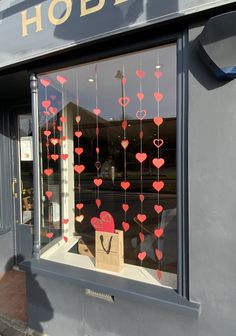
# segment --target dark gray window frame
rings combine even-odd
[[[41,219],[40,208],[40,187],[39,154],[38,113],[38,98],[37,79],[35,74],[31,75],[32,110],[33,118],[34,140],[34,151],[35,157],[34,168],[35,207],[34,258],[31,262],[25,262],[21,265],[23,269],[32,271],[43,275],[76,283],[81,287],[93,289],[97,291],[102,291],[111,295],[118,295],[123,296],[127,299],[135,300],[152,303],[161,303],[178,310],[190,312],[198,315],[200,311],[200,303],[190,302],[189,274],[189,241],[188,218],[188,134],[188,77],[187,54],[187,31],[167,37],[136,44],[131,47],[127,46],[113,53],[105,52],[92,60],[103,59],[108,57],[149,48],[175,42],[177,47],[177,153],[177,210],[178,232],[178,287],[177,291],[161,287],[142,284],[132,280],[117,278],[113,276],[108,276],[98,272],[85,270],[66,265],[62,265],[48,261],[40,260],[40,223]],[[91,61],[91,59],[82,57],[76,64],[81,64],[85,61]],[[58,67],[62,67],[61,63]]]

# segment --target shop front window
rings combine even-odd
[[[43,246],[54,245],[43,253],[42,257],[58,262],[93,270],[112,274],[151,284],[161,285],[176,288],[177,280],[176,151],[176,44],[170,44],[165,46],[100,61],[58,71],[39,75],[39,111],[41,144],[42,212],[41,237]]]

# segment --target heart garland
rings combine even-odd
[[[94,116],[95,114],[96,124],[96,158],[95,165],[97,173],[97,176],[93,181],[96,187],[95,192],[95,203],[98,209],[99,209],[101,205],[100,194],[100,187],[104,181],[100,178],[99,178],[101,166],[99,154],[100,153],[99,148],[99,117],[102,112],[102,111],[98,106],[98,67],[96,63],[95,68],[95,86],[96,84],[95,91],[95,106],[93,110]]]

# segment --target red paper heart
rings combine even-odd
[[[136,73],[137,77],[139,77],[141,79],[145,77],[145,72],[143,70],[139,69],[135,71],[137,72]]]
[[[163,139],[155,139],[154,138],[153,143],[157,148],[160,148],[164,143]]]
[[[140,201],[143,202],[145,198],[143,194],[140,194],[139,197]]]
[[[47,87],[51,84],[51,80],[47,79],[40,79],[40,83],[45,87]]]
[[[155,117],[154,119],[154,123],[158,126],[160,126],[163,122],[163,118],[161,117]]]
[[[54,235],[52,232],[50,232],[46,234],[47,238],[51,239]]]
[[[126,181],[122,181],[124,182],[121,182],[121,187],[125,190],[127,190],[130,186],[130,182]]]
[[[76,165],[75,167],[74,165],[74,170],[79,174],[80,174],[85,170],[85,166],[83,165]]]
[[[95,162],[95,166],[98,171],[101,167],[101,165],[100,161],[96,161],[98,162]]]
[[[139,135],[140,139],[143,139],[143,131],[140,131]]]
[[[69,223],[69,219],[63,219],[62,223],[66,225],[67,224]]]
[[[152,161],[153,165],[157,168],[159,169],[160,168],[164,165],[165,161],[163,158],[154,158]]]
[[[101,112],[101,109],[97,108],[95,108],[94,107],[93,112],[97,117]]]
[[[121,80],[122,85],[125,85],[127,80],[126,77],[123,77]]]
[[[136,116],[139,120],[143,120],[145,117],[147,113],[146,110],[142,109],[144,110],[140,110],[136,112]]]
[[[60,156],[56,154],[52,154],[51,157],[52,160],[57,161],[59,157]]]
[[[100,214],[100,218],[96,217],[93,217],[91,220],[91,224],[94,228],[96,231],[109,232],[114,233],[115,227],[114,220],[112,216],[109,212],[103,211]]]
[[[93,181],[96,186],[98,187],[104,182],[102,181],[104,180],[95,178]]]
[[[159,238],[163,235],[164,231],[163,228],[158,228],[160,229],[155,229],[154,234],[157,238]]]
[[[129,223],[125,222],[124,220],[122,223],[122,226],[125,232],[127,232],[128,231],[130,227]]]
[[[82,136],[82,132],[80,131],[76,131],[75,134],[76,137],[79,138]]]
[[[124,149],[126,149],[127,148],[129,144],[129,140],[125,139],[127,140],[122,140],[121,144]]]
[[[61,158],[62,160],[66,160],[69,156],[68,154],[61,154]]]
[[[98,208],[100,208],[101,204],[101,200],[100,199],[96,199],[96,201],[95,201]]]
[[[63,117],[60,117],[60,120],[62,123],[67,122],[67,118]]]
[[[96,134],[98,137],[99,133],[99,128],[97,126],[96,130]]]
[[[76,116],[76,118],[75,118],[77,123],[80,123],[81,119],[81,116]]]
[[[58,109],[56,107],[52,107],[52,105],[49,109],[49,110],[54,116],[58,111]]]
[[[155,253],[157,258],[159,261],[163,258],[163,254],[161,250],[157,249],[155,249]]]
[[[161,271],[157,269],[157,276],[160,281],[162,277],[162,272]]]
[[[50,191],[46,191],[46,193],[45,194],[48,199],[50,199],[52,196],[54,194]]]
[[[154,208],[158,215],[159,214],[164,210],[162,209],[164,209],[162,205],[155,205]]]
[[[152,185],[155,190],[159,192],[164,188],[164,182],[162,181],[154,181]]]
[[[42,102],[42,106],[46,109],[51,105],[51,101],[49,100],[45,100],[43,101]]]
[[[122,128],[125,129],[127,128],[127,124],[128,126],[127,120],[124,120],[122,123]]]
[[[76,203],[76,207],[79,211],[80,210],[84,207],[84,204],[82,203],[78,203],[77,205]]]
[[[66,136],[62,136],[61,139],[63,141],[67,140],[66,139]]]
[[[84,149],[81,147],[77,147],[79,148],[75,148],[75,152],[77,155],[81,155],[83,153]]]
[[[128,97],[120,97],[118,101],[118,102],[122,107],[126,107],[130,102],[130,98]]]
[[[62,85],[64,85],[68,80],[68,78],[64,76],[58,75],[57,74],[56,78],[58,82]]]
[[[145,238],[145,236],[141,231],[139,234],[140,241],[143,242],[144,242]]]
[[[48,137],[49,136],[51,135],[51,131],[47,130],[45,130],[44,133],[44,135]]]
[[[154,75],[155,75],[156,78],[161,78],[163,76],[163,72],[161,71],[155,71]]]
[[[144,250],[142,253],[141,251],[138,255],[138,259],[141,261],[143,261],[144,260],[146,256],[146,252]]]
[[[64,236],[63,238],[66,244],[68,241],[68,237]]]
[[[57,130],[61,132],[63,128],[61,127],[63,126],[57,126]]]
[[[155,98],[157,102],[161,102],[164,96],[163,93],[159,92],[155,92],[154,95]]]
[[[54,146],[58,144],[59,143],[59,139],[55,138],[51,138],[50,141]]]
[[[97,146],[96,151],[96,153],[99,154],[100,150]]]
[[[138,213],[137,218],[142,224],[147,218],[145,214],[144,214],[139,214]]]
[[[141,102],[144,98],[145,97],[143,92],[138,92],[137,95],[137,97]]]
[[[53,169],[49,168],[48,168],[44,170],[44,174],[48,176],[52,175],[53,173]]]
[[[123,205],[122,203],[122,207],[125,212],[127,212],[129,208],[129,205],[127,203],[124,203]]]
[[[141,163],[145,161],[147,157],[147,154],[145,153],[137,153],[135,156],[137,160]]]

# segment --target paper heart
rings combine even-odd
[[[69,155],[67,154],[61,154],[61,159],[64,160],[68,159]]]
[[[54,235],[52,232],[50,232],[46,234],[47,238],[51,239]]]
[[[43,111],[43,113],[45,116],[49,116],[50,115],[49,111]]]
[[[162,205],[155,205],[154,208],[158,215],[159,214],[164,210],[162,209],[164,209]]]
[[[55,107],[51,107],[53,106],[49,107],[49,111],[54,115],[58,112],[58,109]]]
[[[45,194],[48,199],[50,199],[52,197],[53,193],[50,191],[46,191]]]
[[[80,131],[76,131],[75,134],[76,137],[79,138],[82,136],[82,132]]]
[[[54,146],[58,144],[59,143],[59,139],[55,138],[51,138],[50,141]]]
[[[56,154],[52,154],[51,157],[51,158],[53,161],[57,161],[59,157],[60,156]]]
[[[67,140],[66,139],[66,136],[62,136],[61,139],[63,141]]]
[[[122,207],[125,212],[127,212],[129,208],[129,205],[127,203],[124,203],[123,205],[122,203]]]
[[[43,101],[42,102],[42,106],[46,109],[51,105],[51,101],[49,100],[45,100]]]
[[[103,182],[103,180],[101,179],[95,178],[93,181],[96,186],[99,187]]]
[[[164,188],[164,182],[162,181],[154,181],[152,185],[155,190],[159,192]]]
[[[96,127],[96,134],[98,137],[99,133],[99,129],[100,128]]]
[[[95,162],[95,166],[98,171],[101,167],[101,165],[100,161],[96,161],[98,162]]]
[[[130,227],[129,223],[125,222],[124,220],[122,223],[122,226],[125,232],[127,232],[128,231]]]
[[[144,110],[140,110],[136,112],[136,116],[139,120],[143,120],[145,117],[147,113],[146,110],[142,109]]]
[[[140,201],[143,202],[145,198],[143,194],[140,194],[139,197]]]
[[[63,128],[61,127],[63,126],[57,126],[57,130],[61,132]]]
[[[99,147],[96,147],[96,152],[98,155],[100,151]]]
[[[143,70],[139,69],[135,71],[137,72],[136,73],[137,77],[139,77],[141,79],[145,77],[145,72]]]
[[[49,136],[51,135],[51,131],[47,130],[45,130],[44,133],[44,135],[48,137]]]
[[[80,210],[84,207],[84,204],[82,203],[78,203],[77,205],[76,203],[76,207],[79,211]]]
[[[80,174],[85,170],[85,166],[83,165],[76,165],[75,164],[74,169],[78,174]]]
[[[164,96],[163,93],[159,92],[155,92],[154,95],[155,98],[157,102],[161,102]]]
[[[63,117],[60,117],[60,121],[63,123],[67,122],[67,118]]]
[[[156,78],[161,78],[163,76],[163,72],[161,71],[155,71],[154,75],[155,75]]]
[[[64,236],[63,238],[66,244],[68,241],[68,237]]]
[[[137,97],[141,102],[143,100],[145,96],[143,92],[139,92],[137,93]]]
[[[141,163],[145,161],[147,157],[147,154],[145,153],[137,153],[135,156],[137,160]]]
[[[147,218],[145,214],[144,214],[139,214],[138,213],[137,218],[142,224]]]
[[[159,228],[154,230],[154,235],[158,238],[159,238],[163,235],[164,231],[163,228]]]
[[[56,99],[56,95],[50,95],[50,98],[54,101]]]
[[[69,219],[63,219],[62,221],[63,225],[64,223],[65,225],[69,223]]]
[[[48,143],[49,142],[45,143],[45,147],[47,147],[47,148],[51,145]]]
[[[153,143],[157,148],[160,148],[164,143],[163,139],[155,139],[154,138]]]
[[[154,123],[158,126],[160,126],[163,122],[163,118],[161,117],[155,117],[154,119]]]
[[[125,139],[127,140],[122,140],[121,144],[124,149],[126,149],[127,148],[129,144],[129,140]]]
[[[84,215],[81,214],[81,215],[75,217],[75,220],[80,223],[82,223],[82,222],[84,219]]]
[[[141,231],[139,234],[140,241],[143,242],[144,242],[145,238],[145,236]]]
[[[109,232],[114,233],[115,227],[114,220],[112,216],[109,212],[103,211],[100,214],[100,218],[96,217],[93,217],[91,220],[91,224],[97,232],[98,231],[105,232]]]
[[[163,254],[161,250],[157,249],[155,249],[155,253],[157,258],[159,261],[163,258]]]
[[[122,85],[124,86],[126,84],[127,78],[125,77],[124,76],[121,80]]]
[[[101,109],[97,108],[95,108],[94,107],[93,112],[97,117],[101,112]]]
[[[118,101],[118,102],[122,107],[126,107],[130,102],[130,98],[128,97],[120,97]]]
[[[152,161],[153,165],[157,168],[159,169],[160,168],[164,165],[165,161],[163,158],[154,158]]]
[[[51,80],[47,79],[40,79],[40,83],[45,87],[47,87],[51,84]]]
[[[44,174],[47,176],[49,176],[53,174],[53,169],[49,168],[48,168],[44,170]]]
[[[138,259],[141,261],[143,261],[144,260],[146,256],[146,252],[144,250],[142,253],[141,251],[138,255]]]
[[[139,135],[140,139],[143,139],[143,131],[140,131]]]
[[[79,148],[75,148],[75,152],[77,155],[81,155],[83,153],[84,149],[81,147],[77,147]]]
[[[75,118],[77,123],[80,123],[81,119],[81,116],[76,116],[76,118]]]
[[[62,85],[64,85],[68,80],[68,78],[64,76],[58,75],[57,74],[56,78],[58,82]]]
[[[162,272],[158,269],[157,270],[157,276],[160,281],[162,277]]]
[[[95,204],[96,202],[97,207],[100,208],[101,204],[101,200],[100,199],[96,199]]]
[[[122,181],[121,183],[121,187],[125,190],[127,190],[130,186],[130,182],[126,181]]]

